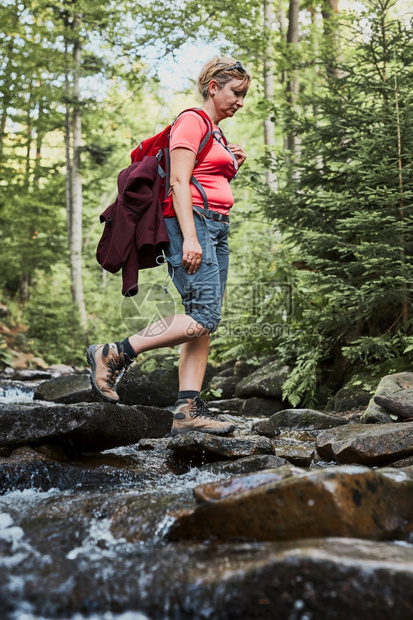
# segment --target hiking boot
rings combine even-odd
[[[112,403],[119,403],[119,397],[114,386],[131,362],[124,353],[122,344],[120,342],[90,345],[86,351],[88,363],[91,367],[90,381],[93,389],[102,399]]]
[[[235,425],[228,422],[219,421],[213,413],[208,408],[205,402],[198,396],[194,398],[180,399],[177,401],[173,410],[174,419],[171,431],[172,436],[185,433],[192,431],[196,431],[216,435],[226,435],[231,433],[236,429]]]

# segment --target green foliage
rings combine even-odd
[[[29,326],[25,347],[31,352],[44,358],[48,364],[63,363],[76,365],[84,365],[84,357],[85,343],[78,316],[77,311],[72,302],[70,292],[69,277],[68,273],[63,271],[61,265],[52,270],[52,278],[44,279],[40,273],[35,274],[34,291],[25,311],[24,318]]]
[[[1,333],[0,336],[0,368],[6,367],[6,366],[10,365],[12,361],[12,357],[8,350],[6,341],[4,337]]]
[[[294,130],[300,138],[300,157],[293,162],[287,157],[283,162],[284,187],[267,204],[267,215],[277,219],[280,228],[300,254],[300,262],[304,269],[300,278],[301,290],[297,292],[295,322],[306,337],[294,342],[296,367],[285,388],[290,400],[297,404],[302,398],[311,399],[315,393],[317,376],[321,376],[326,360],[341,354],[353,363],[373,363],[400,354],[413,317],[412,281],[413,255],[412,199],[413,195],[413,127],[411,83],[411,32],[376,12],[385,2],[354,24],[355,49],[352,57],[308,99],[304,96],[305,114],[294,119]],[[309,350],[309,341],[313,338],[320,344]],[[371,36],[366,36],[366,22],[371,30]]]

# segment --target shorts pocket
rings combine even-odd
[[[169,264],[175,268],[182,266],[182,251],[181,251],[170,256],[165,253],[165,257]]]

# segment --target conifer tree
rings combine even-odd
[[[408,343],[412,324],[413,244],[412,209],[413,187],[413,127],[411,83],[412,77],[412,31],[389,17],[391,2],[387,0],[373,0],[368,14],[361,15],[350,36],[358,43],[353,56],[338,67],[318,89],[306,106],[306,115],[296,120],[295,132],[300,136],[302,147],[300,160],[294,164],[296,174],[285,174],[285,186],[270,203],[267,210],[299,253],[299,265],[305,269],[298,276],[298,300],[293,334],[284,343],[284,353],[296,357],[296,367],[286,386],[286,394],[294,404],[313,395],[322,369],[339,360],[344,371],[343,357],[352,363],[367,364],[402,354]]]

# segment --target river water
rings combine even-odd
[[[215,618],[217,612],[206,595],[206,602],[191,594],[192,585],[187,583],[185,593],[177,592],[174,574],[178,571],[195,571],[200,582],[209,562],[209,553],[205,544],[167,543],[165,536],[173,519],[170,514],[194,505],[193,488],[199,484],[225,478],[224,474],[203,469],[202,465],[171,459],[162,444],[159,449],[141,451],[136,445],[118,448],[99,455],[80,457],[60,466],[73,466],[79,471],[95,472],[108,481],[94,486],[83,484],[81,475],[71,489],[67,489],[67,475],[60,484],[59,476],[53,475],[55,487],[48,488],[47,474],[42,463],[19,479],[19,490],[11,490],[0,497],[0,620],[37,620],[59,618],[74,620],[143,620],[149,618]],[[0,403],[31,403],[36,385],[4,381],[0,384]],[[13,481],[17,478],[14,471],[9,473]],[[37,489],[41,478],[43,490]]]
[[[223,543],[216,540],[171,541],[169,533],[179,515],[195,506],[193,490],[196,486],[234,476],[218,463],[208,463],[204,454],[193,461],[174,455],[163,439],[145,444],[125,446],[99,454],[78,456],[62,462],[35,460],[30,448],[20,454],[21,466],[9,466],[6,459],[0,459],[3,493],[0,497],[0,620],[321,620],[359,618],[366,620],[405,620],[413,615],[413,546],[403,541],[395,543],[341,538],[304,539],[287,542],[251,542],[239,540]],[[0,383],[0,403],[31,403],[35,384],[4,382]],[[239,423],[247,429],[253,420],[245,420]]]

